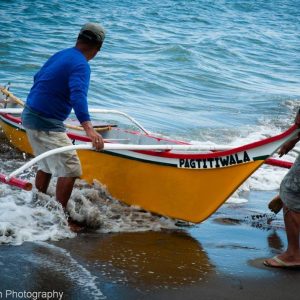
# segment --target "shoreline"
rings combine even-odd
[[[17,291],[64,292],[62,299],[110,299],[114,300],[139,299],[254,299],[298,299],[300,273],[295,270],[274,269],[263,266],[262,261],[282,251],[286,243],[283,227],[269,225],[264,220],[261,227],[238,218],[243,212],[238,205],[235,210],[228,204],[206,221],[192,227],[185,227],[181,230],[170,230],[124,233],[83,233],[74,238],[57,241],[37,242],[27,242],[19,246],[1,245],[0,250],[0,263],[2,270],[0,277],[0,293],[9,289]],[[269,198],[268,193],[264,192],[262,197]]]

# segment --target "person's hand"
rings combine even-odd
[[[83,127],[86,133],[86,134],[91,140],[94,148],[98,151],[102,150],[104,147],[104,142],[101,135],[97,133],[93,127],[91,122],[90,121],[86,121],[81,124]]]
[[[300,139],[300,134],[297,134],[299,135],[295,138],[283,144],[283,146],[278,150],[279,157],[281,157],[286,154],[292,149],[294,148],[296,144]],[[300,109],[299,109],[295,118],[295,124],[299,129],[300,127]]]
[[[88,137],[90,137],[92,141],[93,147],[98,151],[102,150],[104,147],[104,143],[101,135],[100,135],[93,129],[86,132]]]
[[[283,205],[283,203],[279,195],[278,195],[269,202],[268,207],[270,210],[276,214],[282,209]]]
[[[293,149],[298,140],[293,140],[289,141],[283,144],[283,145],[278,152],[279,156],[280,157],[281,157],[286,154],[292,149]]]

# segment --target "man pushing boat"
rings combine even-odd
[[[105,31],[101,25],[93,23],[87,23],[81,29],[78,36],[75,47],[69,48],[61,51],[51,56],[34,77],[34,82],[27,99],[25,107],[22,115],[22,123],[25,129],[33,151],[36,156],[46,151],[60,147],[67,146],[72,144],[65,131],[64,121],[66,120],[73,109],[86,134],[91,140],[94,147],[98,150],[103,149],[103,141],[101,136],[94,129],[92,125],[88,110],[87,95],[90,78],[90,68],[88,61],[94,58],[100,50],[104,41],[105,35]],[[65,210],[73,188],[76,179],[82,175],[82,171],[80,161],[77,155],[76,151],[69,151],[52,156],[41,161],[38,166],[38,170],[36,175],[35,184],[38,191],[45,193],[49,185],[52,175],[58,177],[56,189],[56,198]]]
[[[300,155],[299,155],[291,168],[282,181],[280,187],[280,193],[269,203],[269,207],[273,212],[278,213],[283,207],[283,214],[285,226],[288,245],[286,251],[264,261],[265,266],[279,268],[295,268],[300,269],[300,195]],[[279,153],[280,157],[290,152],[300,140],[300,133],[297,136],[290,140],[289,140],[280,148]],[[295,125],[300,129],[300,109],[299,109],[295,119]]]

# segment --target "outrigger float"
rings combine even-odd
[[[127,118],[139,129],[138,131],[126,130],[113,125],[100,126],[99,129],[105,141],[104,151],[99,152],[94,150],[89,139],[81,127],[72,122],[66,124],[67,133],[75,146],[62,147],[42,154],[9,175],[0,174],[0,181],[29,190],[31,189],[31,184],[16,177],[28,167],[47,156],[64,151],[76,149],[82,164],[83,172],[82,178],[90,183],[95,179],[105,185],[112,196],[125,203],[141,207],[145,210],[173,218],[196,223],[202,222],[217,210],[252,173],[265,163],[286,167],[291,167],[290,163],[270,158],[281,145],[298,134],[298,128],[294,125],[284,132],[278,135],[235,148],[223,146],[217,148],[198,145],[194,145],[184,142],[167,139],[151,134],[136,121],[127,115],[117,111],[91,109],[90,113],[109,114],[117,114]],[[20,116],[22,110],[23,102],[2,86],[0,92],[5,96],[1,101],[2,105],[0,109],[0,125],[4,133],[13,146],[26,153],[32,154],[32,150],[26,136],[26,132],[22,126]]]

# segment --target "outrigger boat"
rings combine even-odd
[[[55,153],[72,149],[77,149],[83,170],[82,178],[90,183],[95,179],[105,185],[112,196],[119,200],[128,204],[138,206],[145,210],[173,218],[196,223],[202,222],[217,210],[253,172],[266,162],[272,164],[290,168],[290,163],[283,162],[270,158],[283,143],[292,138],[298,133],[298,128],[294,125],[284,132],[278,135],[235,148],[223,147],[216,149],[199,145],[194,145],[180,141],[176,141],[151,134],[132,118],[122,112],[92,109],[91,112],[110,114],[119,114],[128,118],[138,127],[139,131],[126,130],[113,125],[100,126],[101,133],[105,141],[104,150],[100,152],[93,150],[90,141],[81,127],[73,123],[66,123],[67,133],[75,146],[63,147],[69,149],[56,149]],[[28,142],[25,131],[21,123],[20,115],[22,108],[11,108],[6,103],[15,103],[20,106],[24,103],[5,88],[1,88],[1,92],[6,96],[2,100],[3,106],[0,110],[0,125],[4,133],[13,146],[26,153],[32,154],[32,150]],[[37,160],[54,153],[51,152],[36,158],[18,171],[8,175],[1,174],[0,181],[25,188],[30,189],[30,185],[15,177],[22,171]]]

